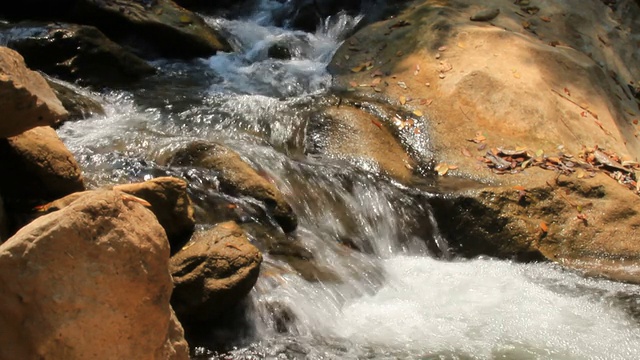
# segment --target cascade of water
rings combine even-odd
[[[640,329],[627,312],[640,306],[638,287],[584,278],[547,264],[516,264],[488,259],[451,261],[446,242],[438,232],[426,192],[401,186],[381,176],[352,168],[337,159],[303,156],[304,126],[331,82],[326,66],[345,34],[355,27],[359,19],[342,14],[325,21],[314,35],[272,26],[274,14],[284,11],[291,1],[262,0],[253,5],[254,12],[236,20],[206,18],[209,23],[229,33],[236,51],[191,63],[158,61],[161,75],[132,93],[114,92],[105,96],[108,115],[65,125],[59,133],[84,167],[88,180],[95,185],[172,173],[173,169],[158,165],[178,148],[196,139],[219,141],[240,153],[251,165],[267,174],[292,204],[301,221],[296,240],[313,257],[301,267],[313,266],[318,275],[311,279],[281,257],[266,254],[261,278],[250,296],[253,310],[248,315],[254,330],[247,345],[230,353],[235,358],[449,358],[519,358],[541,359],[610,358],[623,359],[640,358]],[[271,45],[286,44],[292,58],[274,59],[268,56]],[[218,358],[201,348],[202,358]],[[627,302],[620,301],[619,294],[627,294]],[[203,189],[198,196],[207,196]]]

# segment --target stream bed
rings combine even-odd
[[[262,0],[247,14],[229,20],[211,17],[206,21],[230,34],[235,51],[189,62],[161,60],[154,63],[160,72],[130,91],[85,92],[105,104],[107,115],[65,124],[58,132],[82,166],[89,186],[144,180],[165,175],[188,178],[201,229],[228,218],[222,209],[227,202],[237,202],[242,213],[237,216],[255,243],[263,236],[286,239],[286,235],[273,231],[261,232],[252,225],[267,227],[274,225],[250,210],[254,204],[248,199],[231,199],[211,190],[215,176],[199,169],[167,167],[167,159],[178,149],[196,140],[217,141],[236,151],[282,191],[300,219],[295,238],[312,259],[313,271],[305,271],[310,265],[290,262],[286,257],[265,254],[261,275],[247,302],[247,307],[231,336],[218,329],[204,334],[202,344],[195,344],[194,357],[201,359],[640,359],[640,287],[589,278],[548,263],[523,264],[486,258],[462,260],[449,253],[446,240],[440,234],[428,198],[438,195],[424,189],[403,186],[365,167],[334,158],[305,154],[306,128],[314,110],[321,106],[332,85],[326,67],[336,49],[361,18],[340,14],[327,19],[314,34],[273,26],[273,14],[282,13],[289,2]],[[289,61],[268,58],[269,47],[278,43],[289,44],[292,57]]]

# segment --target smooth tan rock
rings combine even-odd
[[[115,191],[99,191],[89,193],[62,210],[40,218],[23,228],[0,247],[0,319],[0,359],[189,359],[188,350],[179,324],[175,321],[169,303],[172,287],[171,277],[168,269],[169,247],[165,233],[153,214],[138,202],[128,200],[123,193]]]
[[[220,191],[234,195],[252,197],[264,203],[267,209],[285,232],[293,232],[297,227],[297,217],[290,205],[286,201],[283,194],[271,183],[261,176],[235,152],[220,144],[198,141],[177,152],[169,163],[175,166],[198,166],[217,171],[220,184]]]
[[[43,77],[39,74],[28,69],[21,55],[10,49],[0,46],[0,108],[2,115],[0,122],[0,138],[4,138],[14,136],[37,126],[53,125],[60,121],[65,119],[68,115],[66,111]]]
[[[155,215],[162,226],[164,227],[173,249],[177,250],[179,245],[185,243],[193,232],[195,226],[194,211],[191,200],[187,193],[187,183],[183,180],[177,178],[167,177],[160,177],[142,183],[128,184],[115,186],[113,189],[127,193],[148,201],[151,206],[150,208]]]
[[[171,258],[170,267],[175,287],[171,301],[174,308],[180,320],[185,323],[195,323],[213,321],[222,314],[231,309],[241,301],[249,292],[257,280],[262,260],[262,256],[257,248],[249,242],[243,230],[234,222],[224,222],[207,231],[196,233],[187,245]]]
[[[83,178],[79,167],[73,156],[65,146],[52,128],[48,127],[38,127],[17,136],[0,140],[0,157],[3,161],[3,175],[0,179],[0,191],[3,195],[7,205],[12,210],[22,210],[27,209],[35,204],[40,204],[85,189]]]

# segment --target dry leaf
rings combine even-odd
[[[400,96],[399,99],[399,101],[401,105],[405,105],[407,101],[406,97],[404,96]]]
[[[455,170],[459,168],[459,166],[455,165],[448,165],[448,169],[451,170]]]
[[[406,89],[404,90],[408,89],[408,88],[405,82],[401,81],[399,81],[398,80],[397,85],[403,89]]]
[[[541,230],[543,231],[541,232],[547,233],[549,229],[548,230],[548,226],[543,220],[539,225]]]
[[[443,176],[448,172],[449,168],[449,166],[445,163],[439,163],[435,168],[435,169],[439,176]]]
[[[472,155],[467,148],[462,148],[461,153],[462,151],[462,154],[466,157],[471,157]]]
[[[517,185],[513,187],[515,190],[522,191],[526,191],[526,189],[522,186]]]
[[[372,119],[371,121],[373,125],[377,126],[380,129],[382,129],[382,125],[381,123],[377,121]]]
[[[638,121],[639,123],[638,119],[634,119],[633,122],[634,125],[638,125]]]
[[[419,117],[422,117],[423,115],[422,111],[418,110],[414,110],[413,113],[415,115]]]
[[[359,65],[350,69],[352,71],[350,72],[356,73],[360,72],[367,66],[360,64],[362,65]]]
[[[381,83],[382,79],[378,77],[377,77],[371,82],[371,86],[374,87]]]
[[[568,90],[565,86],[564,89],[563,89],[566,95],[571,96],[571,94],[569,90],[569,88]]]
[[[551,18],[547,16],[540,16],[540,19],[545,22],[550,22],[551,20]]]

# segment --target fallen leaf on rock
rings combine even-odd
[[[399,99],[399,101],[401,105],[405,105],[407,101],[406,97],[404,96],[400,96]]]
[[[526,191],[526,189],[522,186],[517,185],[513,187],[515,190],[522,191]]]
[[[448,165],[448,169],[451,170],[455,170],[459,168],[459,166],[455,165]]]
[[[639,122],[638,119],[634,119],[633,122],[634,125],[638,125]]]
[[[476,143],[480,143],[485,141],[486,139],[486,138],[481,132],[477,132],[475,137],[471,139],[468,139],[468,141]]]
[[[375,77],[379,76],[380,77],[384,75],[384,74],[381,70],[377,70],[371,74],[371,77]]]
[[[461,151],[462,154],[466,157],[471,157],[472,155],[470,151],[466,148],[462,148]]]
[[[381,123],[377,121],[372,119],[371,121],[373,125],[377,126],[380,129],[382,129],[382,125]]]
[[[444,176],[449,171],[449,167],[448,164],[444,163],[441,163],[437,165],[434,170],[438,173],[439,176]]]
[[[377,77],[371,82],[370,86],[374,87],[380,84],[382,80],[381,78]]]
[[[571,96],[571,92],[570,94],[569,88],[568,90],[566,87],[563,89],[566,95]]]
[[[551,22],[551,18],[547,16],[540,16],[540,19],[545,22]]]
[[[413,113],[415,116],[422,117],[423,115],[422,111],[418,110],[414,110]]]
[[[539,226],[543,233],[548,233],[548,226],[543,220],[539,225]]]
[[[397,85],[400,87],[405,90],[409,89],[408,88],[405,82],[401,81],[399,81],[398,80]]]
[[[350,72],[356,73],[360,72],[365,69],[366,66],[361,64],[362,65],[359,65],[350,69],[352,71]]]
[[[443,52],[447,50],[447,47],[446,46],[442,46],[438,48],[439,53],[440,52]]]

